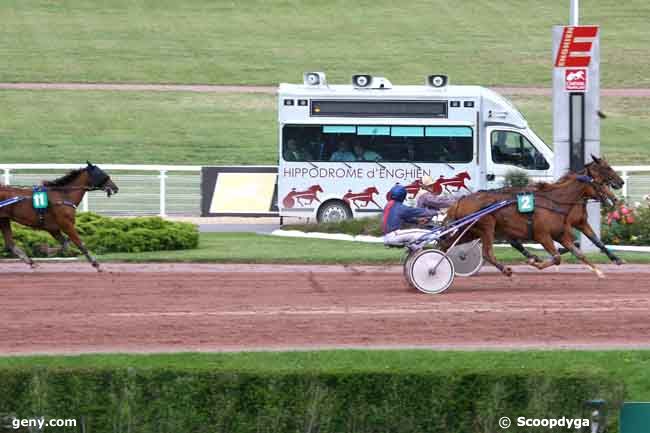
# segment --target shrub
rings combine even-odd
[[[338,222],[311,224],[299,224],[285,225],[281,228],[284,230],[297,230],[305,232],[340,233],[354,235],[383,236],[381,227],[382,219],[381,215],[376,217],[368,217],[344,220]]]
[[[500,416],[523,416],[534,418],[568,417],[585,418],[583,402],[593,397],[605,398],[616,411],[625,393],[625,388],[609,378],[587,373],[581,374],[491,371],[405,372],[269,372],[210,371],[203,369],[82,367],[75,368],[0,368],[0,413],[11,414],[19,418],[75,416],[82,418],[76,431],[101,432],[131,431],[138,432],[299,432],[392,432],[479,433],[500,431],[497,422]],[[548,428],[538,427],[525,430],[531,433],[547,432]],[[611,416],[609,427],[615,432],[617,417]]]
[[[197,248],[199,239],[197,227],[192,224],[167,221],[157,217],[119,218],[110,218],[91,213],[79,213],[76,220],[76,228],[85,244],[93,253],[102,254],[117,252],[137,252],[188,249]],[[43,257],[49,255],[46,247],[55,248],[60,246],[47,232],[34,230],[14,224],[13,230],[16,243],[31,257]],[[79,251],[71,244],[67,255],[78,255]],[[4,256],[10,256],[5,251]]]
[[[506,187],[524,187],[530,185],[530,179],[527,173],[521,170],[510,170],[505,174],[504,185]]]

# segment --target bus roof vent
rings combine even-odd
[[[326,76],[324,72],[304,72],[303,77],[304,85],[309,86],[326,86],[327,84],[326,80]]]
[[[353,87],[357,89],[392,89],[392,83],[387,79],[383,77],[374,77],[370,75],[366,74],[360,74],[358,75],[353,75],[352,80]]]
[[[435,75],[431,75],[427,76],[426,84],[429,86],[436,88],[441,88],[447,86],[448,82],[448,75],[437,74]]]

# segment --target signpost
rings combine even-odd
[[[571,26],[554,26],[553,31],[553,136],[555,177],[559,178],[570,170],[575,171],[581,170],[585,164],[591,161],[591,155],[600,156],[600,119],[598,115],[600,107],[600,82],[599,78],[600,50],[599,38],[600,30],[598,26],[578,26],[578,0],[573,0],[571,6]],[[600,234],[600,204],[590,203],[588,207],[589,222],[596,232]],[[582,250],[593,251],[597,248],[582,234],[580,242]]]

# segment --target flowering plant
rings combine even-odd
[[[619,207],[612,211],[607,213],[606,220],[607,218],[607,224],[611,226],[613,222],[617,222],[621,224],[632,224],[636,221],[634,209],[623,204],[619,206]]]

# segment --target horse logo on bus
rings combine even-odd
[[[324,192],[320,185],[311,185],[307,190],[303,191],[296,191],[296,188],[292,188],[292,189],[284,198],[282,203],[285,208],[293,208],[297,204],[302,207],[306,205],[311,205],[315,201],[320,202],[316,194]]]
[[[359,193],[353,193],[350,189],[343,197],[344,201],[349,204],[352,202],[358,208],[366,208],[370,202],[376,206],[381,209],[381,207],[374,199],[374,194],[379,194],[378,189],[374,186],[366,188],[361,192]]]

